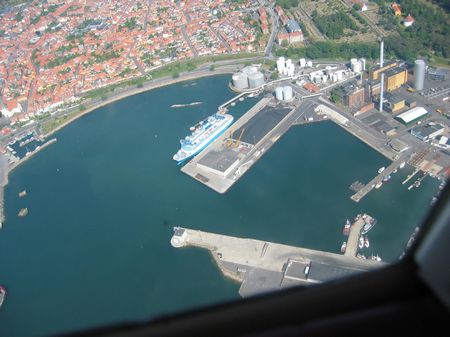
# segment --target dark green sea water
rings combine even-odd
[[[206,251],[191,248],[174,250],[169,244],[173,226],[178,225],[220,233],[338,252],[343,239],[341,232],[344,220],[364,211],[378,218],[378,223],[369,234],[371,246],[367,253],[376,252],[386,261],[396,261],[414,228],[425,214],[438,183],[427,177],[419,188],[409,191],[400,183],[411,169],[404,168],[379,190],[375,190],[359,203],[351,202],[349,186],[355,180],[368,181],[387,160],[331,122],[292,128],[226,195],[219,195],[181,172],[171,156],[178,150],[178,139],[186,135],[191,125],[214,112],[219,105],[233,96],[227,89],[228,76],[219,76],[171,86],[124,99],[85,116],[57,133],[58,141],[16,169],[10,176],[6,192],[7,221],[0,232],[0,284],[6,285],[9,294],[0,312],[0,336],[38,336],[124,321],[142,320],[215,302],[238,299],[238,285],[222,277]],[[231,112],[237,117],[255,103],[256,98],[237,103]],[[173,109],[169,105],[201,101],[203,105]],[[23,219],[16,216],[21,207],[28,207],[29,215]],[[18,192],[25,189],[29,192],[26,198],[18,198]]]

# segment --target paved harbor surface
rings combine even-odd
[[[277,104],[273,96],[263,98],[203,151],[184,166],[181,170],[219,193],[224,193],[260,158],[262,154],[270,148],[292,125],[304,112],[300,106],[285,104]]]
[[[356,247],[351,257],[352,248],[348,249],[350,255],[343,255],[251,239],[234,237],[178,227],[175,227],[171,243],[175,247],[181,247],[190,246],[203,248],[209,250],[224,275],[242,283],[239,292],[241,296],[245,297],[264,292],[292,286],[319,283],[339,277],[349,275],[382,266],[383,262],[355,258]],[[359,237],[361,226],[357,225],[350,230],[356,231],[354,235]]]

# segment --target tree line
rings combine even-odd
[[[317,42],[307,47],[303,47],[295,48],[291,46],[286,49],[279,49],[275,52],[277,56],[284,56],[290,58],[328,59],[348,59],[357,57],[361,57],[369,59],[374,59],[379,57],[379,47],[377,43],[366,43],[362,42],[346,43],[338,43],[327,41],[322,42]]]

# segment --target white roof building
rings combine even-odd
[[[409,110],[395,117],[398,119],[402,122],[406,124],[410,123],[411,122],[428,114],[428,111],[426,110],[422,107],[416,107],[414,108]]]

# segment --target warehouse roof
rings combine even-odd
[[[404,123],[407,124],[429,113],[422,107],[416,107],[414,108],[409,110],[395,117],[399,119]]]

